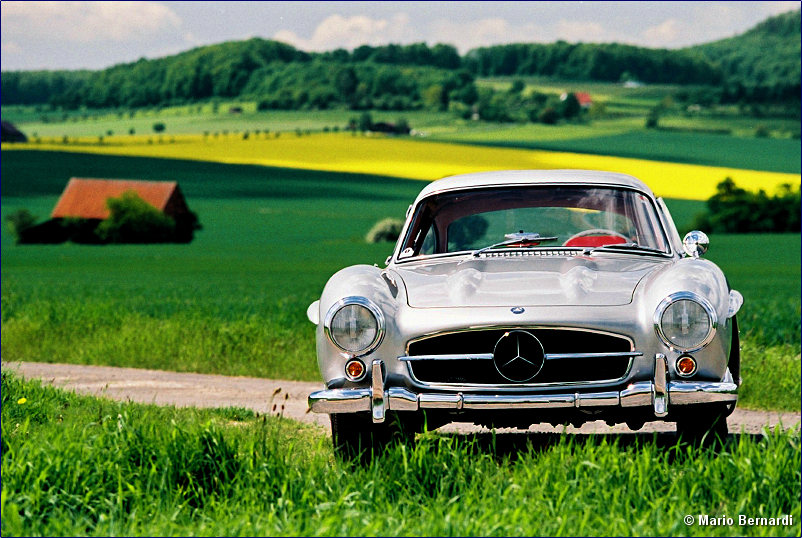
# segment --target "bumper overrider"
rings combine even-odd
[[[654,378],[649,381],[635,382],[618,391],[582,392],[550,394],[501,394],[443,393],[414,392],[402,387],[386,387],[381,360],[377,359],[372,362],[371,386],[367,388],[322,390],[312,393],[308,399],[310,410],[319,413],[343,413],[370,412],[375,423],[384,423],[386,411],[416,411],[429,409],[459,411],[489,411],[496,410],[617,408],[622,409],[652,407],[656,420],[668,416],[670,406],[680,406],[715,403],[732,403],[736,401],[738,387],[734,382],[680,381],[669,381],[666,357],[658,352],[655,356]]]

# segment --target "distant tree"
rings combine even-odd
[[[373,125],[373,121],[371,115],[367,112],[363,112],[360,116],[358,122],[357,129],[361,132],[370,131]]]
[[[37,218],[27,209],[19,209],[10,213],[5,219],[7,222],[11,231],[15,238],[17,243],[19,243],[25,230],[35,225]]]
[[[509,93],[514,94],[520,94],[525,88],[525,83],[520,79],[515,79],[512,84],[508,91]]]
[[[660,111],[660,107],[653,107],[650,111],[646,119],[645,123],[645,127],[650,129],[657,128],[659,125]]]
[[[166,127],[166,125],[162,122],[155,122],[152,127],[154,132],[159,133],[165,131]]]
[[[566,99],[561,100],[561,113],[562,117],[569,119],[578,116],[582,110],[579,101],[574,93],[568,93],[565,98]]]
[[[425,89],[422,95],[424,106],[431,109],[439,110],[443,110],[443,98],[444,90],[441,84],[433,84]]]
[[[783,185],[775,196],[768,196],[765,191],[751,192],[737,186],[729,176],[717,185],[716,193],[706,201],[707,212],[697,216],[693,227],[712,232],[721,233],[788,232],[800,233],[800,189],[798,184],[795,189],[788,185]]]
[[[551,125],[556,124],[559,119],[559,114],[555,107],[551,106],[546,106],[538,115],[538,121],[542,123]]]

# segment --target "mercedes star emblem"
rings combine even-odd
[[[545,353],[541,342],[531,333],[521,330],[506,331],[497,342],[494,349],[493,358],[494,364],[499,374],[507,380],[518,383],[522,383],[533,379],[541,370],[545,361]]]

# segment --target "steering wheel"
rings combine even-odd
[[[610,229],[597,228],[582,231],[571,236],[563,244],[563,246],[576,247],[596,247],[608,244],[615,244],[626,243],[630,241],[628,237],[620,233]]]

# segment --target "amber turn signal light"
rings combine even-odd
[[[677,361],[676,365],[676,369],[679,374],[683,376],[689,376],[695,373],[697,366],[696,361],[692,357],[688,356],[681,356]]]
[[[359,360],[354,359],[346,363],[345,368],[346,376],[352,381],[357,381],[361,380],[364,376],[365,372],[365,367],[363,363]]]

